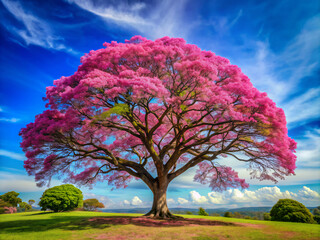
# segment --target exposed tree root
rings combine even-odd
[[[174,215],[168,210],[164,210],[164,211],[160,209],[153,209],[146,214],[144,216],[156,219],[184,219],[183,217]]]

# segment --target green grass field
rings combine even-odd
[[[2,214],[0,218],[0,240],[17,240],[21,239],[26,240],[40,239],[44,240],[59,239],[105,239],[114,240],[137,239],[168,239],[199,240],[228,239],[270,239],[274,240],[281,239],[305,239],[309,240],[316,239],[320,239],[320,225],[313,224],[291,223],[264,221],[217,217],[209,217],[186,215],[181,216],[188,218],[197,218],[234,223],[234,226],[205,226],[201,225],[185,226],[166,226],[159,227],[128,224],[124,225],[119,223],[109,224],[88,221],[93,217],[101,217],[112,218],[124,216],[129,216],[134,217],[141,216],[141,214],[120,214],[92,212],[75,212],[55,213],[29,212],[28,213],[6,214]]]

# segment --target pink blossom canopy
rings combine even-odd
[[[231,64],[228,60],[209,51],[203,51],[194,45],[187,44],[183,39],[166,37],[153,41],[137,36],[124,43],[113,42],[104,44],[105,48],[90,52],[81,58],[81,64],[76,72],[71,76],[54,81],[55,86],[47,87],[46,100],[48,109],[36,116],[35,121],[21,130],[22,141],[21,146],[26,154],[25,169],[34,176],[39,185],[49,182],[53,175],[65,176],[67,181],[82,184],[106,180],[117,187],[126,186],[132,178],[142,179],[150,188],[150,178],[167,176],[170,181],[192,167],[199,166],[194,180],[208,185],[215,190],[223,190],[229,187],[244,187],[248,186],[228,164],[230,157],[247,163],[253,178],[274,180],[294,173],[296,157],[294,154],[296,147],[295,141],[288,137],[284,112],[265,93],[259,92],[237,66]]]

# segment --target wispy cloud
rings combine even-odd
[[[0,118],[0,121],[8,122],[15,123],[20,121],[20,119],[16,118]]]
[[[184,0],[171,1],[169,0],[160,1],[154,6],[148,6],[144,3],[133,3],[132,5],[120,3],[115,6],[111,5],[108,1],[108,5],[85,0],[69,0],[70,3],[74,3],[81,8],[96,15],[101,17],[107,21],[111,21],[119,25],[127,27],[131,27],[137,30],[146,37],[157,38],[165,36],[178,37],[186,37],[193,26],[190,23],[186,25],[184,19],[183,10],[188,1]]]
[[[214,29],[218,35],[222,36],[227,33],[229,33],[230,29],[236,24],[243,14],[243,10],[241,9],[240,9],[237,14],[236,16],[220,16],[214,17],[214,19],[208,23],[211,27],[212,25]]]
[[[8,31],[22,39],[23,43],[19,42],[22,46],[27,45],[34,45],[39,46],[44,48],[67,52],[72,54],[76,54],[76,52],[63,44],[63,38],[54,34],[52,29],[49,24],[46,23],[46,21],[36,16],[32,13],[23,8],[23,6],[17,1],[1,0],[6,9],[23,25],[23,27],[5,26]]]
[[[307,90],[307,91],[302,94],[283,104],[283,108],[285,109],[286,116],[289,127],[295,127],[317,119],[320,117],[320,87],[318,88],[312,88]]]
[[[303,167],[316,168],[320,169],[320,163],[319,159],[320,153],[320,129],[314,129],[311,131],[307,132],[303,139],[301,139],[297,140],[298,144],[297,155],[297,165]],[[319,174],[317,175],[320,175],[320,171]]]
[[[10,173],[2,171],[0,171],[0,192],[14,191],[19,192],[35,192],[42,191],[47,188],[45,187],[40,187],[42,188],[37,187],[33,177],[21,174]],[[52,186],[50,187],[61,185],[61,182],[57,180],[52,180],[50,185]]]
[[[275,101],[279,107],[283,107],[286,114],[289,127],[295,127],[306,123],[320,117],[319,105],[319,88],[306,89],[303,85],[304,78],[313,75],[319,68],[318,57],[320,53],[320,47],[319,43],[320,35],[320,16],[315,16],[307,21],[300,32],[296,35],[280,53],[274,53],[270,48],[268,41],[249,42],[255,46],[255,57],[241,60],[245,63],[240,63],[244,72],[250,77],[253,83],[259,90],[267,92],[271,99]],[[295,93],[296,97],[292,98]]]
[[[2,149],[0,149],[0,156],[2,156],[10,158],[15,160],[24,161],[26,158],[24,154],[17,153],[9,151]]]
[[[120,2],[116,7],[110,6],[101,6],[96,4],[92,1],[82,0],[69,0],[68,3],[74,3],[83,9],[101,17],[111,20],[120,24],[129,25],[138,28],[141,26],[151,25],[146,20],[139,15],[141,10],[145,8],[145,3],[135,3],[131,5],[125,4]]]

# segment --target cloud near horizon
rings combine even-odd
[[[204,206],[208,208],[215,208],[231,206],[234,208],[237,207],[241,207],[252,206],[252,202],[256,206],[272,206],[280,199],[285,199],[287,198],[296,200],[304,204],[309,207],[316,206],[320,204],[320,194],[317,192],[305,186],[296,193],[288,191],[282,191],[277,187],[263,187],[258,189],[254,191],[245,190],[241,191],[238,189],[230,189],[222,193],[218,192],[209,192],[206,197],[201,195],[196,191],[194,190],[189,193],[189,200],[182,198],[178,198],[179,205],[187,207]]]
[[[130,200],[132,201],[126,200],[124,200],[120,206],[123,205],[121,206],[128,207],[138,207],[143,205],[144,204],[142,200],[137,196],[135,196]]]

